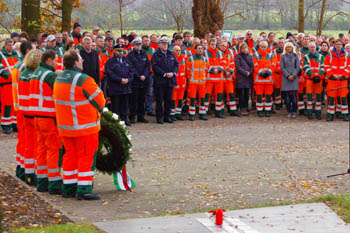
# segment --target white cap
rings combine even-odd
[[[305,36],[304,33],[299,33],[298,32],[297,37],[304,37]]]
[[[241,34],[240,33],[237,37],[238,39],[243,38],[245,37]]]
[[[161,37],[158,41],[159,45],[161,43],[168,43],[168,37],[164,36],[165,37]]]
[[[94,26],[93,29],[93,31],[98,30],[99,30],[101,29],[97,26]]]
[[[55,36],[53,35],[49,35],[46,39],[45,41],[52,41],[56,40]]]
[[[137,44],[141,44],[142,43],[142,39],[139,37],[135,38],[132,42],[132,44],[135,44],[133,45]]]
[[[263,37],[262,36],[258,36],[257,39],[259,41],[263,40]]]

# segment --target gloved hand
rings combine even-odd
[[[313,82],[316,83],[320,83],[321,81],[321,80],[320,76],[317,75],[313,77]]]

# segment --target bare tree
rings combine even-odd
[[[185,0],[181,0],[175,1],[171,0],[167,0],[166,3],[168,7],[170,13],[176,25],[176,28],[178,32],[183,32],[185,23],[184,24],[185,6]]]
[[[123,33],[123,8],[131,4],[137,0],[117,0],[118,7],[118,11],[120,26],[120,30],[122,36]]]

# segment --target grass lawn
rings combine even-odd
[[[324,196],[306,200],[275,203],[267,203],[262,205],[252,206],[246,208],[258,208],[276,206],[285,205],[302,204],[309,203],[322,202],[326,204],[342,218],[346,223],[350,223],[350,194],[346,194],[342,195],[332,195]],[[103,233],[99,230],[90,223],[78,224],[74,224],[70,223],[68,224],[63,224],[51,225],[33,228],[21,228],[10,231],[13,233]],[[156,216],[163,216],[181,214],[189,214],[191,213],[174,212],[172,213],[161,213]],[[203,209],[195,213],[202,212],[206,212],[212,209]],[[236,210],[240,208],[235,207],[230,208],[226,208],[229,210]]]
[[[25,228],[23,227],[9,232],[13,233],[102,233],[103,231],[98,230],[95,226],[89,223],[77,224],[70,223],[66,224],[59,224],[44,226],[33,228]]]

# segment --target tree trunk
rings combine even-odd
[[[224,24],[224,14],[221,8],[222,0],[193,0],[192,15],[193,20],[194,24],[194,34],[196,37],[203,38],[206,31],[209,31],[213,33],[217,30],[222,29]]]
[[[119,14],[120,28],[120,32],[122,36],[123,34],[123,22],[122,17],[123,19],[122,12],[123,4],[123,0],[119,0]]]
[[[62,31],[65,31],[70,32],[71,28],[71,18],[73,7],[73,0],[62,0]]]
[[[22,31],[27,32],[30,38],[31,37],[36,36],[40,31],[41,30],[40,11],[40,0],[22,0],[22,8],[21,6],[22,11],[21,15],[22,21],[22,25],[21,27]]]
[[[298,9],[298,32],[304,32],[304,19],[305,21],[304,14],[304,0],[299,0]]]
[[[322,34],[323,26],[324,16],[326,8],[326,0],[323,0],[322,3],[322,5],[320,15],[319,24],[318,22],[317,36],[320,36]]]

